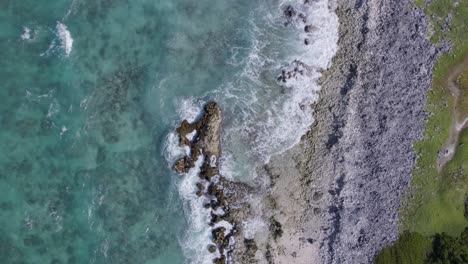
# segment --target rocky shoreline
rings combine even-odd
[[[204,107],[200,117],[191,124],[185,119],[176,130],[179,136],[179,143],[180,147],[186,147],[190,149],[189,154],[177,160],[172,168],[179,174],[187,173],[196,166],[198,161],[200,165],[199,180],[196,184],[197,190],[197,196],[205,200],[204,209],[208,211],[210,215],[210,222],[207,228],[211,228],[212,239],[212,243],[206,246],[208,252],[214,255],[212,263],[219,264],[231,263],[232,253],[235,243],[234,236],[239,236],[241,231],[239,211],[247,212],[245,207],[247,204],[243,198],[250,191],[248,186],[241,183],[235,183],[228,180],[219,174],[219,158],[221,154],[220,139],[222,116],[221,110],[215,102],[208,102]]]
[[[392,243],[398,238],[399,212],[402,196],[409,185],[416,158],[412,144],[421,138],[426,116],[424,109],[427,91],[430,87],[432,76],[432,67],[438,51],[428,41],[428,23],[421,10],[415,7],[411,1],[365,0],[350,1],[338,0],[336,11],[340,21],[338,51],[333,60],[333,66],[325,72],[321,82],[320,99],[314,107],[315,122],[300,144],[282,154],[272,158],[265,170],[276,187],[271,189],[268,198],[274,201],[275,207],[270,209],[281,224],[284,238],[280,241],[267,241],[271,263],[372,263],[374,256],[384,247]]]
[[[403,195],[409,185],[416,158],[412,145],[421,138],[426,117],[424,107],[427,92],[431,84],[433,64],[439,51],[428,41],[428,23],[422,12],[409,0],[400,1],[382,0],[331,0],[329,5],[339,17],[339,48],[333,60],[332,67],[323,72],[319,101],[313,107],[315,121],[310,130],[297,145],[281,154],[271,157],[270,162],[257,170],[259,182],[253,186],[228,181],[219,174],[218,163],[221,152],[219,145],[221,114],[216,103],[208,103],[201,118],[192,124],[184,121],[178,129],[181,146],[189,147],[192,153],[176,162],[174,169],[180,173],[189,171],[199,158],[203,158],[197,195],[208,198],[207,210],[211,210],[213,245],[207,245],[207,250],[217,255],[213,263],[372,263],[375,254],[398,238],[399,212]],[[292,62],[301,67],[279,72],[278,83],[285,83],[305,69],[300,62]],[[306,18],[289,5],[284,11],[287,26],[293,19],[307,23]],[[258,220],[263,223],[252,233],[248,228]],[[219,224],[225,222],[231,226],[230,230]],[[314,30],[306,26],[304,30]]]

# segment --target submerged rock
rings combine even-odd
[[[295,9],[290,5],[288,5],[284,11],[283,13],[284,15],[287,19],[291,19],[295,17],[297,13]]]

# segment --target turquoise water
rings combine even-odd
[[[171,132],[182,119],[196,115],[202,104],[211,98],[219,101],[225,112],[225,132],[223,138],[225,175],[241,180],[251,181],[253,166],[267,160],[267,156],[293,144],[311,121],[311,112],[302,108],[298,102],[309,103],[314,100],[316,85],[294,94],[294,85],[288,88],[278,85],[275,80],[281,66],[300,56],[303,51],[294,46],[304,41],[295,31],[282,25],[280,1],[136,0],[78,0],[62,1],[0,0],[0,110],[0,257],[4,263],[202,263],[198,255],[207,253],[204,245],[195,244],[205,240],[208,232],[203,229],[205,219],[193,214],[200,208],[194,205],[190,179],[174,175],[169,168],[178,153]],[[321,52],[311,56],[322,68],[328,63]],[[288,112],[293,114],[285,123],[283,118]],[[298,124],[301,129],[283,130]],[[325,36],[317,45],[329,40]],[[300,92],[310,92],[307,97]],[[273,139],[274,144],[263,139]]]

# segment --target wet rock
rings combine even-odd
[[[183,120],[181,124],[176,130],[176,131],[179,135],[179,142],[180,146],[188,146],[190,145],[190,141],[188,140],[187,135],[188,134],[194,131],[196,126],[195,124],[190,124],[187,120]]]
[[[227,221],[233,225],[233,231],[236,225],[230,215],[230,210],[227,205],[230,195],[226,195],[224,185],[229,183],[219,173],[219,158],[221,154],[220,140],[221,118],[221,111],[215,102],[210,102],[205,105],[203,113],[199,119],[192,123],[190,123],[185,119],[176,130],[179,135],[179,143],[181,147],[190,147],[190,154],[178,160],[174,166],[174,170],[179,173],[187,173],[191,168],[195,167],[196,162],[203,154],[203,162],[200,167],[200,171],[199,176],[203,181],[196,183],[196,195],[200,197],[204,196],[209,199],[209,203],[204,204],[204,208],[208,210],[212,209],[209,226],[214,226],[221,221]],[[212,240],[215,245],[207,245],[210,252],[213,253],[219,250],[220,257],[214,260],[214,263],[226,263],[231,253],[233,248],[230,242],[233,238],[233,233],[226,234],[226,228],[219,227],[212,230]],[[192,133],[196,130],[196,136],[192,138],[188,138],[188,134]]]
[[[304,27],[304,31],[307,33],[310,33],[316,30],[317,29],[313,26],[311,25],[307,25]]]
[[[295,17],[297,13],[295,9],[290,5],[288,5],[284,11],[283,13],[285,17],[289,20],[294,18]]]
[[[174,164],[173,168],[176,172],[180,174],[184,173],[188,173],[192,167],[193,168],[195,165],[195,163],[191,157],[186,156],[176,161],[175,166]]]
[[[220,144],[221,114],[221,111],[215,102],[210,102],[205,105],[203,115],[195,123],[190,123],[185,119],[176,130],[179,135],[179,142],[180,146],[189,146],[191,150],[190,156],[187,156],[178,160],[174,166],[174,170],[179,173],[187,173],[195,165],[195,161],[198,160],[200,153],[203,152],[205,160],[203,167],[203,178],[209,178],[218,173],[218,170],[210,167],[210,160],[211,156],[215,156],[217,161],[221,153]],[[190,141],[187,136],[188,134],[194,132],[192,131],[197,130],[197,137]]]
[[[218,215],[213,213],[211,213],[210,226],[213,226],[222,221],[225,220],[229,222],[229,221],[233,219],[230,219],[229,214]]]
[[[226,264],[226,257],[224,256],[219,257],[221,258],[217,258],[213,260],[213,263],[216,264]]]
[[[215,253],[217,249],[218,248],[214,245],[210,245],[208,248],[208,251],[211,253]]]
[[[202,183],[198,182],[197,184],[196,182],[196,186],[199,191],[203,191],[205,188],[205,187]]]
[[[281,74],[277,77],[277,81],[282,83],[286,83],[287,81],[291,79],[295,79],[300,76],[304,75],[308,70],[308,69],[307,65],[302,62],[298,60],[294,60],[291,64],[285,67],[281,70]]]
[[[199,175],[201,179],[207,180],[210,181],[212,177],[219,174],[219,169],[216,167],[212,167],[209,162],[205,162],[202,166],[201,171]]]
[[[212,232],[212,237],[214,242],[218,245],[222,245],[225,238],[225,233],[226,229],[223,227],[218,227],[220,228],[213,229]]]
[[[303,23],[307,23],[307,17],[303,14],[302,13],[298,15],[298,16]]]
[[[226,204],[225,195],[223,189],[221,189],[221,186],[212,183],[212,184],[209,185],[207,193],[212,196],[216,198],[217,202],[222,206],[225,206]]]

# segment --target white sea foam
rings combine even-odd
[[[201,111],[204,103],[202,100],[197,100],[193,98],[184,98],[175,103],[178,105],[178,113],[181,119],[182,120],[186,120],[190,123],[194,122]]]
[[[47,117],[49,118],[53,116],[54,115],[59,112],[60,108],[59,110],[59,103],[54,99],[50,104],[48,110]]]
[[[306,133],[314,120],[311,105],[317,101],[320,88],[317,82],[321,75],[321,70],[330,66],[331,60],[337,49],[338,31],[338,19],[334,11],[329,9],[329,0],[316,0],[298,11],[306,14],[308,18],[307,24],[317,28],[312,32],[304,32],[304,23],[295,21],[287,30],[283,27],[284,19],[282,12],[287,4],[296,7],[303,6],[303,0],[293,1],[281,1],[281,6],[276,9],[269,8],[270,2],[261,4],[258,10],[254,10],[251,15],[251,44],[248,55],[242,58],[240,51],[245,54],[245,47],[226,47],[233,52],[229,64],[238,67],[243,66],[243,70],[235,76],[227,80],[214,92],[208,95],[220,103],[223,110],[222,155],[219,160],[221,173],[226,178],[237,180],[250,181],[257,177],[255,167],[269,161],[270,156],[290,148],[299,142],[301,136]],[[187,232],[186,242],[182,242],[191,263],[208,263],[212,260],[204,245],[210,244],[210,232],[207,224],[209,220],[208,211],[203,209],[203,199],[195,195],[196,189],[195,184],[198,180],[198,167],[188,174],[181,183],[179,190],[186,204],[186,214],[190,216],[190,228]],[[199,114],[205,101],[192,98],[185,98],[176,102],[181,120],[186,119],[192,123]],[[254,218],[244,221],[243,226],[247,238],[252,238],[259,232],[263,232],[268,228],[261,218]],[[278,83],[276,79],[283,68],[287,71],[297,69],[303,72],[283,83]],[[305,37],[310,40],[309,45],[304,44]],[[168,148],[168,152],[175,152],[173,148]],[[294,63],[295,59],[302,63]]]
[[[181,238],[179,242],[182,246],[184,253],[189,263],[211,264],[213,258],[217,256],[216,254],[211,255],[207,253],[207,247],[211,242],[211,232],[209,228],[210,214],[210,210],[204,209],[204,203],[209,202],[202,197],[198,197],[196,194],[197,189],[196,184],[200,180],[199,176],[200,168],[204,161],[201,154],[200,157],[195,163],[195,167],[182,177],[178,185],[178,190],[183,202],[184,213],[188,216],[188,227],[183,238]],[[169,166],[172,166],[176,159],[188,154],[186,148],[179,146],[179,140],[178,135],[174,132],[170,132],[166,138],[164,146],[164,154]],[[182,111],[181,114],[189,114],[182,117],[189,118],[191,111]]]
[[[23,34],[20,36],[22,40],[31,40],[31,29],[27,28],[29,27],[23,26]]]
[[[210,158],[210,167],[216,167],[216,165],[217,159],[215,155],[212,155]]]
[[[258,232],[264,230],[262,231],[267,231],[268,227],[264,221],[259,217],[256,218],[248,219],[242,222],[242,226],[244,233],[245,238],[249,239],[253,239]]]
[[[74,41],[69,30],[68,30],[67,26],[58,21],[57,22],[56,28],[57,32],[57,36],[59,37],[61,44],[61,45],[65,52],[66,56],[69,56],[72,50],[73,45],[73,41]]]
[[[249,181],[255,176],[252,167],[259,164],[268,162],[270,156],[288,149],[299,142],[301,136],[307,131],[314,120],[311,105],[316,102],[320,88],[317,82],[321,75],[320,70],[328,67],[337,48],[338,32],[338,17],[329,9],[327,0],[314,1],[309,5],[302,5],[302,1],[295,1],[282,1],[279,11],[266,8],[261,8],[253,18],[251,35],[254,43],[244,65],[244,71],[230,83],[225,85],[219,89],[219,97],[224,108],[228,121],[224,127],[222,164],[221,171],[222,175],[232,178]],[[300,20],[289,26],[290,30],[286,38],[281,32],[283,25],[282,11],[288,5],[294,6],[298,12],[307,14],[308,20],[305,24]],[[297,68],[304,74],[298,74],[280,86],[274,82],[280,73],[281,68],[287,70]],[[312,25],[317,29],[310,33],[304,32],[304,25]],[[284,56],[280,56],[282,48],[274,49],[270,46],[276,46],[289,50]],[[304,41],[306,37],[310,40],[310,44],[305,46]],[[299,63],[293,63],[296,59]]]
[[[216,215],[221,215],[219,216],[225,215],[225,211],[220,207],[215,210],[212,210],[212,213]]]
[[[191,131],[193,132],[187,134],[186,136],[189,141],[193,141],[194,138],[197,132],[195,129],[194,131]]]
[[[185,175],[179,185],[179,191],[184,203],[184,211],[186,215],[188,215],[189,226],[184,238],[181,242],[184,252],[190,263],[194,263],[207,264],[212,263],[213,256],[207,253],[207,247],[211,241],[211,233],[208,225],[210,220],[210,211],[204,208],[204,199],[196,195],[197,187],[196,189],[196,182],[200,181],[198,175],[200,171],[200,167],[203,163],[203,159],[199,158],[196,163],[195,168]]]
[[[182,147],[179,146],[179,139],[178,135],[174,132],[170,132],[166,138],[165,143],[165,149],[164,154],[166,159],[170,164],[174,163],[177,158],[179,158],[187,153],[187,150]]]
[[[65,126],[62,126],[60,134],[60,136],[63,136],[68,130],[69,129]]]
[[[231,232],[233,228],[233,225],[227,221],[223,220],[221,221],[220,221],[214,225],[213,229],[216,229],[221,227],[225,228],[225,233],[224,231],[225,236]]]

